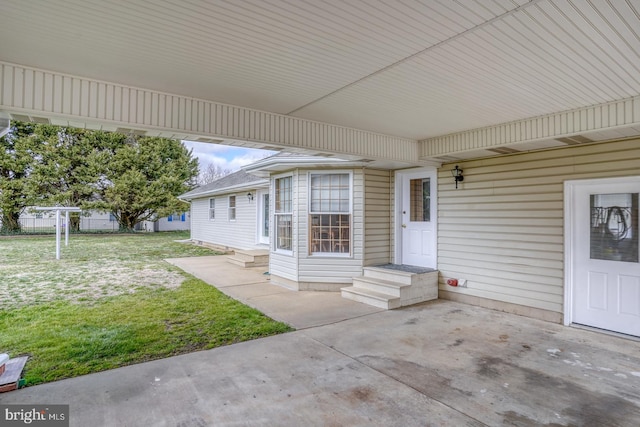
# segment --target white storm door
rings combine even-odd
[[[640,337],[640,275],[638,210],[640,187],[640,180],[634,178],[628,180],[596,180],[583,184],[576,184],[572,197],[572,209],[573,214],[571,229],[574,245],[572,249],[572,272],[573,282],[571,292],[572,297],[573,323],[581,324]]]
[[[436,233],[437,203],[436,190],[436,170],[400,174],[402,193],[400,211],[401,254],[401,264],[436,268],[436,254],[437,250]]]
[[[269,244],[269,228],[270,223],[269,210],[269,192],[259,191],[257,193],[258,204],[257,209],[258,235],[258,242],[262,244]]]

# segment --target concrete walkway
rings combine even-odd
[[[242,268],[227,262],[225,256],[206,256],[200,257],[169,259],[167,261],[198,278],[214,286],[227,295],[247,305],[257,309],[273,319],[284,322],[298,330],[325,325],[381,311],[382,309],[355,302],[342,298],[338,292],[297,292],[270,283],[267,267]]]
[[[335,313],[324,318],[319,314],[290,317],[291,323],[305,326],[305,330],[127,367],[28,388],[0,395],[0,403],[71,403],[71,426],[426,426],[505,426],[640,426],[640,342],[563,326],[448,301],[436,301],[398,310],[367,313],[348,307],[354,318],[338,321]],[[244,292],[246,300],[271,309],[292,303],[298,312],[340,311],[334,307],[326,307],[304,293],[270,292],[247,292],[261,272],[216,273],[215,282],[227,277],[239,282],[224,291]],[[192,274],[203,272],[192,264]],[[310,327],[315,322],[325,326]],[[277,304],[271,301],[283,296]]]

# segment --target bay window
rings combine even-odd
[[[351,175],[347,173],[311,173],[310,178],[310,209],[309,213],[310,253],[323,254],[340,254],[347,255],[351,253]]]
[[[292,176],[287,176],[274,179],[275,207],[274,211],[275,227],[275,250],[281,250],[292,251],[293,247],[292,244],[293,228],[292,219],[293,201]]]

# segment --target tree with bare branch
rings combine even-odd
[[[210,183],[227,175],[233,172],[229,169],[224,169],[219,165],[209,163],[204,169],[200,171],[198,178],[198,185],[202,186],[203,185]]]

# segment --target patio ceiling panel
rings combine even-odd
[[[636,10],[631,11],[627,2],[614,9],[604,2],[595,2],[599,9],[582,1],[577,3],[584,7],[578,10],[567,0],[539,2],[428,50],[295,112],[296,116],[363,128],[383,133],[398,133],[407,138],[422,139],[457,132],[461,126],[471,129],[628,98],[640,93],[640,51],[638,47],[640,24]]]
[[[426,2],[332,1],[328,2],[296,1],[199,2],[178,0],[139,2],[122,2],[98,0],[61,0],[54,2],[43,0],[5,0],[3,8],[7,12],[0,17],[1,31],[12,40],[0,59],[20,64],[103,80],[285,114],[375,73],[382,69],[517,7],[517,3],[505,2],[466,1],[459,4],[445,0]]]
[[[382,134],[439,144],[438,157],[460,156],[459,146],[449,148],[447,140],[486,140],[488,129],[511,129],[511,122],[533,127],[538,117],[558,117],[566,112],[585,112],[597,105],[610,112],[609,104],[631,99],[634,106],[640,94],[640,2],[629,0],[405,0],[397,1],[375,0],[252,0],[238,1],[154,0],[125,2],[116,0],[3,0],[0,18],[0,61],[83,78],[87,81],[107,81],[163,100],[156,92],[194,99],[193,103],[221,103]],[[610,131],[589,121],[591,135],[631,134],[638,124],[634,121],[610,121]],[[511,145],[513,140],[501,136],[492,146],[482,145],[482,150]],[[0,112],[37,115],[38,111],[11,111],[8,105],[0,105]],[[533,147],[518,135],[516,142],[526,148]],[[540,148],[555,144],[545,139]],[[586,130],[572,126],[577,135]],[[91,118],[78,117],[79,123]]]
[[[297,1],[199,2],[176,0],[141,2],[119,2],[99,0],[20,1],[6,0],[2,8],[9,12],[0,17],[3,35],[14,36],[2,59],[10,62],[107,81],[116,81],[132,86],[163,91],[279,113],[287,113],[458,33],[473,27],[484,18],[466,18],[475,14],[451,2],[433,2],[428,7],[365,1],[333,1],[325,3]],[[493,12],[484,12],[489,18],[505,11],[493,3]],[[446,25],[439,24],[432,16],[444,18],[446,13]],[[432,25],[425,27],[423,16],[431,16]]]

